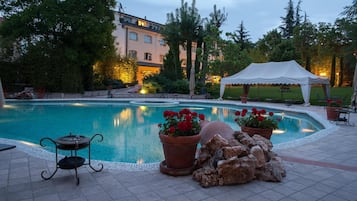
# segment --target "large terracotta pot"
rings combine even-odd
[[[262,128],[246,127],[242,126],[241,129],[241,131],[248,133],[251,137],[252,136],[256,134],[260,135],[270,140],[273,130],[274,129],[266,128]]]
[[[177,176],[191,174],[194,168],[197,145],[201,137],[200,135],[188,136],[184,136],[174,137],[160,134],[160,139],[162,143],[165,159],[160,165],[160,171],[166,174]]]
[[[327,119],[331,121],[334,121],[338,119],[339,118],[339,114],[338,110],[342,108],[338,107],[333,107],[327,106],[326,109]]]

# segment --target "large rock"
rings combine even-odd
[[[257,159],[256,162],[256,167],[261,168],[259,167],[263,167],[266,161],[265,155],[261,147],[257,145],[254,146],[250,149],[250,153]]]
[[[201,146],[197,162],[197,168],[193,173],[193,179],[199,182],[201,186],[206,187],[220,185],[243,184],[255,179],[266,181],[280,182],[286,175],[286,173],[280,159],[272,150],[272,143],[268,140],[258,135],[251,137],[248,134],[240,132],[234,132],[234,138],[228,139],[228,140],[218,134],[213,135],[211,139]]]
[[[204,187],[216,186],[219,185],[219,177],[215,168],[210,168],[204,167],[206,168],[201,168],[195,171],[193,175],[193,179],[197,181],[200,181],[200,185]]]
[[[223,153],[223,157],[226,159],[229,159],[233,157],[240,157],[248,155],[248,151],[246,147],[246,146],[241,145],[243,146],[231,146],[223,147],[222,149]]]
[[[240,184],[246,183],[254,179],[255,177],[255,169],[254,160],[246,156],[241,158],[235,157],[225,160],[219,161],[217,167],[217,172],[219,176],[219,185],[223,185]]]
[[[218,134],[214,135],[206,144],[202,145],[202,147],[207,147],[210,153],[216,153],[217,150],[219,150],[224,147],[230,146],[227,140],[220,135]]]
[[[213,138],[214,135],[218,134],[220,135],[227,140],[233,139],[233,135],[234,131],[229,125],[223,122],[217,121],[211,121],[213,122],[205,121],[201,121],[200,123],[201,129],[200,133],[201,137],[200,143],[201,145],[206,144],[209,140]]]
[[[257,169],[255,174],[258,179],[261,180],[265,181],[278,182],[282,181],[283,177],[287,176],[286,175],[286,171],[283,166],[281,160],[282,159],[278,157],[274,157],[273,159],[268,162],[264,164],[265,165],[261,168]]]

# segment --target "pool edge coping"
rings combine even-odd
[[[176,101],[188,103],[192,102],[195,103],[202,103],[202,102],[214,104],[214,103],[225,104],[229,104],[239,106],[247,106],[266,107],[274,109],[282,110],[307,114],[321,124],[326,129],[324,129],[306,137],[288,142],[278,144],[274,146],[273,151],[277,150],[281,150],[303,145],[309,143],[313,142],[326,136],[332,133],[338,129],[338,126],[331,123],[327,120],[323,118],[315,112],[311,111],[303,110],[298,108],[288,107],[284,107],[281,105],[273,105],[268,103],[256,102],[250,102],[244,104],[236,101],[218,100],[196,99],[164,99],[170,101]],[[12,144],[16,146],[21,151],[27,153],[32,156],[49,161],[55,161],[54,153],[48,151],[44,149],[39,145],[23,141],[4,138],[0,138],[0,143]],[[113,162],[98,160],[91,160],[91,162],[94,162],[94,166],[101,163],[108,169],[131,171],[158,170],[159,168],[159,162],[141,164],[120,162]],[[35,99],[23,101],[19,101],[15,100],[9,102],[41,102],[48,101],[52,102],[59,101],[104,101],[111,102],[116,101],[125,102],[129,102],[133,100],[133,98],[110,98],[112,99],[104,98],[76,98],[72,99]],[[152,101],[163,100],[159,98],[134,98],[136,99],[148,101],[150,100]],[[311,106],[302,106],[308,108]],[[312,106],[315,107],[323,107],[321,106]]]

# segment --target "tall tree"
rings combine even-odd
[[[280,27],[280,28],[282,31],[282,36],[285,38],[290,38],[293,36],[293,32],[295,25],[294,14],[294,10],[293,1],[291,0],[289,0],[288,5],[285,9],[286,11],[286,15],[285,17],[281,17],[283,23]]]
[[[252,45],[250,41],[249,35],[244,26],[243,22],[242,20],[237,30],[233,33],[227,32],[226,35],[231,38],[234,42],[240,45],[240,49],[241,51],[248,48],[252,47]]]
[[[74,92],[91,89],[93,84],[93,66],[97,60],[101,60],[105,57],[113,54],[114,50],[112,31],[115,29],[113,22],[114,18],[114,14],[112,10],[115,6],[115,0],[98,1],[94,0],[75,0],[57,1],[37,0],[39,1],[27,0],[18,1],[14,0],[0,1],[0,11],[4,13],[5,19],[0,28],[0,34],[2,39],[7,42],[1,44],[4,51],[10,54],[12,59],[11,63],[19,63],[18,68],[25,68],[25,71],[18,72],[30,72],[24,81],[29,80],[34,83],[39,78],[33,76],[40,76],[41,80],[47,80],[48,85],[46,87],[52,90]]]
[[[340,14],[345,15],[346,18],[356,22],[357,18],[357,0],[353,0],[353,2],[351,6],[347,6],[345,7],[343,12]]]
[[[346,55],[345,54],[346,50],[350,49],[353,39],[351,33],[348,31],[351,24],[347,21],[344,19],[337,19],[335,22],[334,26],[336,27],[336,31],[335,33],[336,37],[336,41],[334,45],[334,49],[339,59],[340,71],[338,75],[339,77],[338,81],[337,86],[341,86],[343,82],[344,78],[345,64],[345,59]],[[352,52],[347,51],[347,55],[350,56],[352,55]],[[357,46],[354,47],[357,49]],[[357,34],[357,32],[354,33]]]
[[[323,51],[319,51],[323,54],[326,54],[330,56],[331,56],[330,82],[331,86],[335,86],[336,82],[336,64],[337,58],[339,58],[343,57],[342,52],[344,46],[348,43],[348,39],[339,27],[338,21],[335,21],[337,22],[333,25],[329,23],[319,23],[318,35],[318,39],[320,48]]]
[[[279,33],[277,29],[273,29],[273,30],[268,32],[267,34],[263,35],[263,38],[258,40],[256,44],[256,47],[262,55],[264,55],[266,61],[270,61],[272,56],[272,53],[277,46],[281,43],[283,39],[281,34]]]
[[[353,0],[353,1],[352,5],[348,6],[345,7],[343,13],[342,11],[343,18],[340,20],[341,28],[346,34],[346,36],[350,39],[351,43],[345,47],[344,47],[343,51],[346,58],[346,65],[352,72],[355,68],[356,60],[354,55],[352,55],[357,53],[357,0]]]
[[[184,2],[184,0],[181,0],[180,15],[180,25],[181,37],[181,41],[186,50],[186,60],[187,58],[186,67],[187,79],[189,80],[190,79],[192,63],[192,47],[193,41],[197,40],[197,36],[198,30],[202,23],[202,21],[195,4],[196,2],[197,1],[193,0],[191,6],[189,6],[187,2]]]
[[[311,57],[313,56],[316,45],[317,37],[317,30],[315,26],[305,18],[305,21],[294,29],[294,36],[293,38],[295,47],[300,54],[300,58],[306,69],[306,70],[311,71]]]
[[[219,53],[218,44],[221,39],[220,38],[220,28],[226,20],[227,18],[227,13],[225,13],[224,9],[217,9],[216,5],[213,6],[213,10],[214,11],[209,14],[210,18],[204,23],[203,28],[204,33],[203,35],[199,34],[199,36],[203,36],[202,53],[202,60],[201,58],[202,63],[201,67],[202,67],[199,74],[199,83],[203,86],[205,82],[207,73],[208,73],[208,67],[209,63],[208,59],[210,54],[214,59]],[[199,51],[196,52],[196,57],[199,58]],[[196,61],[198,60],[197,58]]]
[[[215,27],[219,29],[227,19],[228,14],[226,13],[224,7],[221,11],[221,9],[217,9],[216,5],[214,5],[213,8],[213,12],[212,12],[209,14],[210,18],[209,22]]]
[[[167,14],[167,22],[165,26],[162,30],[161,33],[169,47],[169,51],[164,61],[164,68],[162,72],[166,77],[171,79],[174,80],[179,80],[183,78],[183,74],[181,65],[180,56],[180,43],[181,39],[179,12],[177,9],[176,12]]]
[[[301,7],[302,0],[299,0],[297,6],[296,5],[295,16],[295,25],[294,25],[295,27],[300,25],[302,16],[300,14],[301,10],[300,6]]]
[[[224,41],[223,44],[222,52],[224,56],[224,60],[223,61],[217,60],[219,61],[215,61],[213,72],[220,75],[222,77],[227,75],[231,75],[240,71],[243,69],[252,62],[248,54],[247,50],[240,51],[240,45],[232,41]]]

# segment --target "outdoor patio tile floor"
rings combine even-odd
[[[68,171],[59,169],[55,176],[49,180],[42,180],[40,175],[42,170],[53,170],[55,162],[36,158],[16,148],[0,152],[0,201],[95,201],[99,200],[106,201],[124,200],[129,201],[155,201],[160,200],[181,201],[185,200],[192,201],[215,201],[222,200],[226,201],[235,200],[250,201],[269,200],[273,201],[277,200],[302,201],[316,200],[325,201],[357,201],[357,134],[354,127],[340,125],[337,131],[316,141],[307,144],[289,148],[276,150],[277,154],[282,156],[291,157],[292,160],[284,161],[287,175],[281,183],[275,183],[259,181],[254,181],[247,184],[228,186],[222,186],[207,188],[203,188],[189,176],[181,177],[173,177],[161,174],[158,169],[149,171],[128,171],[109,169],[105,169],[101,172],[96,173],[86,166],[79,168],[80,185],[75,185],[75,175],[73,170]],[[329,166],[329,164],[349,166],[352,170],[345,170]],[[357,123],[357,113],[352,113],[351,122]],[[310,107],[316,111],[321,112],[321,108]],[[301,159],[306,162],[301,162],[296,159]],[[320,163],[311,163],[316,161]]]

